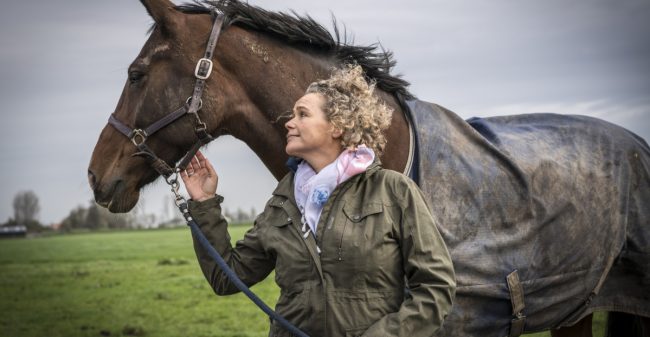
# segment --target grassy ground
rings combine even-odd
[[[40,238],[0,240],[0,337],[42,336],[61,337],[88,336],[186,336],[190,337],[227,336],[267,336],[268,318],[242,295],[216,297],[204,279],[195,261],[189,229],[180,229],[93,233],[65,235]],[[266,303],[273,307],[279,290],[270,278],[252,288]],[[247,227],[231,227],[231,235],[235,240],[242,236]],[[548,332],[533,335],[548,336]]]

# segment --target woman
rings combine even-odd
[[[392,111],[373,95],[374,86],[367,83],[359,66],[339,70],[329,79],[313,83],[295,104],[292,119],[285,124],[287,131],[286,152],[293,158],[288,162],[291,170],[280,182],[251,230],[232,248],[220,204],[224,198],[216,195],[217,173],[200,152],[181,176],[191,197],[190,212],[211,243],[248,286],[263,280],[275,268],[275,279],[282,292],[275,310],[312,337],[325,336],[431,336],[438,330],[450,309],[455,290],[454,273],[449,255],[418,187],[402,174],[381,168],[378,158],[386,142],[383,132],[389,125]],[[217,294],[222,295],[238,292],[195,239],[195,250],[203,273]],[[289,336],[288,332],[274,323],[269,336]]]

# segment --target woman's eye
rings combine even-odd
[[[129,82],[132,84],[134,84],[141,80],[144,75],[144,73],[137,71],[132,71],[130,72],[129,73]]]

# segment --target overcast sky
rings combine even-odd
[[[623,126],[649,140],[650,134],[650,0],[597,1],[593,0],[520,0],[516,1],[442,0],[398,1],[390,0],[336,1],[256,0],[250,2],[268,9],[281,10],[293,9],[300,14],[307,13],[331,29],[330,11],[353,34],[357,44],[381,42],[384,47],[393,51],[398,62],[396,72],[412,83],[411,91],[421,99],[443,105],[463,117],[542,112],[592,115]],[[60,222],[76,205],[87,205],[92,196],[86,180],[87,166],[99,133],[116,104],[127,76],[127,67],[142,47],[151,20],[137,0],[90,1],[86,0],[28,1],[5,3],[0,14],[0,94],[2,106],[0,126],[1,171],[3,176],[0,192],[0,223],[13,216],[12,199],[18,191],[33,190],[39,196],[41,207],[40,220],[45,223]],[[224,137],[211,144],[207,152],[220,174],[219,193],[225,195],[227,208],[262,209],[276,182],[246,145],[230,137]],[[140,210],[162,215],[167,186],[159,180],[143,194],[139,206]]]

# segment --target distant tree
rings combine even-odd
[[[69,215],[62,221],[61,226],[62,230],[68,230],[84,228],[93,230],[110,228],[111,229],[121,229],[134,227],[134,217],[131,213],[123,214],[115,214],[111,213],[106,209],[97,205],[92,200],[87,208],[80,206],[70,211]]]
[[[258,215],[256,210],[255,207],[252,207],[250,212],[249,221],[254,221],[257,216]]]
[[[37,223],[37,220],[40,209],[38,197],[34,192],[30,190],[31,191],[23,191],[16,194],[13,200],[14,216],[14,220],[16,224],[25,226],[29,224]]]
[[[181,214],[177,209],[175,205],[175,200],[173,196],[168,195],[163,198],[163,211],[161,215],[157,217],[157,227],[162,228],[168,228],[184,226],[185,222]]]
[[[160,220],[163,223],[169,222],[175,218],[176,213],[174,212],[175,210],[173,206],[174,204],[174,199],[171,195],[167,195],[167,196],[163,198],[163,213]]]
[[[145,211],[146,207],[145,200],[141,200],[139,204],[135,207],[131,213],[134,218],[135,222],[131,224],[132,227],[137,228],[153,228],[156,224],[156,218],[155,214],[147,213]]]
[[[156,215],[151,213],[147,213],[141,212],[142,213],[137,216],[138,227],[141,228],[151,228],[155,227],[156,223]]]
[[[121,229],[130,228],[134,227],[135,220],[134,219],[134,215],[131,213],[118,214],[112,213],[104,208],[98,207],[100,213],[107,223],[107,227],[113,229]]]
[[[248,217],[249,215],[245,212],[239,207],[238,206],[236,213],[236,222],[238,223],[242,223],[248,221]]]
[[[86,228],[87,209],[82,206],[78,206],[78,207],[70,211],[69,215],[62,221],[61,228],[64,230],[68,231],[81,228]]]
[[[7,221],[1,224],[0,223],[0,227],[4,227],[15,226],[17,225],[14,220],[13,218],[8,218]]]
[[[86,228],[95,229],[108,228],[109,220],[105,213],[103,213],[101,208],[91,199],[88,209],[87,207],[85,222],[84,224]]]
[[[222,213],[224,216],[225,217],[232,220],[233,219],[232,215],[230,211],[227,207],[223,206],[222,207]]]

